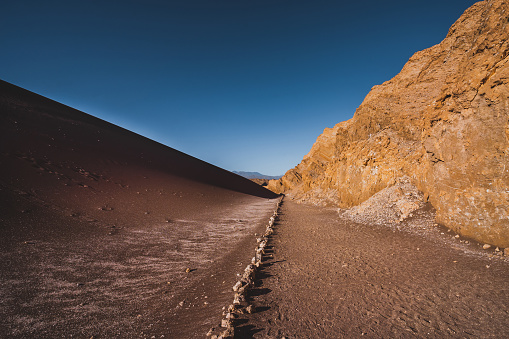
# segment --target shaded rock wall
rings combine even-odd
[[[380,85],[373,87],[351,119],[324,131],[300,164],[287,172],[283,178],[269,182],[269,188],[278,193],[285,193],[299,200],[319,204],[332,204],[345,208],[358,205],[377,192],[396,183],[398,178],[407,175],[437,210],[437,221],[466,236],[502,247],[509,247],[509,7],[509,2],[501,0],[487,0],[473,4],[451,28],[445,39],[439,44],[414,54],[396,77]]]

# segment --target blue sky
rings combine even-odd
[[[350,118],[371,88],[395,76],[413,53],[438,43],[446,36],[449,28],[474,1],[461,0],[393,1],[212,0],[34,1],[13,0],[0,3],[0,78],[148,137],[186,153],[229,170],[256,171],[269,175],[282,174],[299,163],[323,129]]]

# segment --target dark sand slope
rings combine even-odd
[[[300,205],[285,200],[272,242],[274,258],[267,261],[260,275],[262,279],[258,288],[253,291],[254,304],[259,312],[238,320],[237,332],[245,337],[268,338],[355,338],[363,336],[374,338],[506,338],[509,333],[509,261],[498,256],[490,257],[472,244],[450,244],[451,233],[440,234],[443,229],[432,227],[424,236],[418,232],[397,231],[387,227],[358,224],[340,218],[335,210]],[[416,219],[403,222],[406,229]]]
[[[273,193],[248,180],[118,127],[5,82],[0,82],[0,336],[31,338],[81,337],[85,338],[201,337],[221,318],[221,308],[231,300],[231,287],[251,256],[256,243],[253,234],[263,229],[276,203]]]

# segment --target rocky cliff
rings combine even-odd
[[[269,188],[278,193],[286,193],[301,201],[323,204],[333,204],[344,208],[358,205],[379,191],[395,184],[399,178],[407,176],[437,210],[437,221],[463,235],[501,247],[509,247],[509,11],[509,2],[505,0],[487,0],[473,4],[450,29],[445,39],[439,44],[413,55],[397,76],[381,85],[373,87],[351,119],[325,130],[299,165],[289,171],[279,180],[269,182]]]

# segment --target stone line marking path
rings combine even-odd
[[[279,199],[273,214],[270,218],[264,234],[257,238],[257,246],[255,250],[255,255],[252,259],[250,264],[246,267],[243,273],[233,287],[234,295],[233,303],[228,306],[223,308],[223,317],[219,328],[213,327],[210,329],[206,336],[215,339],[230,338],[235,336],[236,332],[235,325],[240,323],[234,319],[240,314],[251,314],[254,310],[253,306],[249,302],[249,295],[251,290],[255,285],[255,280],[259,270],[262,265],[264,260],[272,255],[266,255],[266,247],[274,231],[273,227],[278,217],[280,207],[282,203],[283,198],[282,195]]]
[[[399,338],[413,337],[492,338],[506,337],[509,332],[509,261],[498,257],[491,258],[482,253],[472,254],[416,234],[391,230],[385,227],[353,223],[339,218],[337,210],[299,205],[286,199],[282,206],[274,232],[266,248],[267,259],[259,269],[255,286],[249,293],[254,309],[253,314],[240,315],[235,321],[235,338],[349,338],[363,336],[378,338],[384,337]]]

